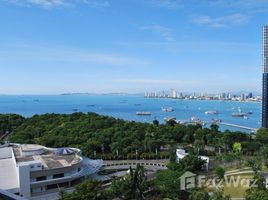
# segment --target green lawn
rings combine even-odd
[[[251,174],[240,174],[242,175],[235,175],[235,180],[241,180],[240,182],[241,183],[245,183],[245,185],[241,184],[236,185],[232,184],[229,184],[229,186],[226,182],[224,185],[224,193],[225,195],[229,195],[233,198],[243,198],[245,195],[246,190],[250,188],[248,187],[247,187],[245,182],[242,181],[242,180],[249,181],[252,179],[253,175]],[[240,179],[239,177],[240,176]]]

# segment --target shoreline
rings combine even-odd
[[[221,102],[219,101],[224,102],[231,102],[246,103],[262,103],[261,99],[260,101],[250,100],[245,101],[235,100],[231,100],[215,99],[199,99],[201,98],[193,99],[178,98],[174,98],[158,97],[144,97],[144,99],[160,99],[175,100],[193,101],[210,101]]]

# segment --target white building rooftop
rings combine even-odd
[[[16,168],[16,166],[12,156],[13,152],[11,147],[3,147],[5,148],[0,148],[0,189],[7,190],[14,193],[18,192],[19,186],[18,178]]]
[[[35,151],[44,149],[44,147],[40,145],[34,144],[23,144],[20,146],[22,151]]]

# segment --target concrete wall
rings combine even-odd
[[[44,149],[37,149],[39,150],[26,151],[22,151],[21,149],[21,156],[25,157],[30,156],[36,155],[40,155],[44,153]]]
[[[30,166],[26,164],[24,165],[20,165],[18,166],[20,189],[20,196],[21,194],[24,198],[28,198],[27,199],[31,197],[30,182]]]

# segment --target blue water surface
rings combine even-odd
[[[176,117],[177,120],[188,120],[193,116],[205,121],[211,121],[211,119],[220,119],[225,122],[236,124],[253,128],[260,128],[260,120],[261,104],[254,102],[244,102],[222,101],[198,100],[161,99],[153,99],[145,98],[140,95],[34,95],[0,95],[0,113],[14,113],[22,115],[26,117],[30,117],[36,114],[53,113],[63,113],[67,114],[75,112],[95,112],[99,114],[107,115],[128,120],[132,120],[142,122],[152,122],[153,119],[156,119],[163,123],[165,117]],[[252,112],[248,119],[231,117],[233,112],[238,112],[239,108],[243,112]],[[137,116],[136,111],[147,111],[153,114],[150,116]],[[214,110],[218,111],[218,115],[205,115],[205,111]],[[174,108],[174,112],[163,112],[161,107],[170,107]],[[242,130],[237,128],[222,126],[221,129]]]

